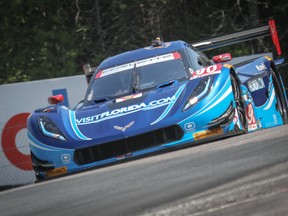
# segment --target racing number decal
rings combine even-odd
[[[215,72],[217,69],[217,65],[214,65],[207,67],[206,71],[208,72],[206,73],[210,73],[208,74]]]
[[[3,130],[2,136],[2,140],[1,140],[3,151],[8,160],[15,166],[20,169],[28,171],[32,170],[32,165],[30,155],[26,155],[21,152],[17,149],[16,143],[16,139],[17,133],[21,130],[26,128],[26,123],[27,119],[30,114],[31,113],[21,113],[12,117],[6,124]]]
[[[253,130],[257,129],[256,119],[255,116],[252,104],[250,103],[249,103],[246,108],[246,118],[248,122],[248,128],[249,130]]]
[[[256,122],[254,114],[253,108],[251,103],[249,103],[246,109],[247,118],[249,126],[251,124],[255,124]]]
[[[193,74],[200,76],[204,74],[205,72],[210,73],[214,73],[212,72],[216,71],[217,67],[216,65],[213,65],[206,68],[203,68],[199,70],[198,70]]]
[[[201,77],[213,74],[216,74],[221,72],[222,65],[220,64],[216,64],[218,65],[212,65],[208,67],[199,69],[199,70],[192,72],[192,77],[191,77],[192,79]]]

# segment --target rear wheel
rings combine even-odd
[[[276,101],[277,101],[276,105],[277,109],[279,112],[282,118],[284,124],[287,124],[288,122],[287,105],[287,103],[282,89],[280,83],[280,81],[275,72],[273,69],[271,69],[272,73],[272,77],[275,91]]]
[[[248,129],[248,125],[246,117],[245,109],[244,104],[241,97],[241,93],[239,85],[239,83],[235,77],[234,75],[230,74],[231,83],[234,96],[235,104],[236,102],[236,107],[238,114],[239,120],[243,128],[243,131],[241,132],[247,133]]]

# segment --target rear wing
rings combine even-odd
[[[282,54],[278,37],[275,21],[276,20],[273,19],[269,20],[268,25],[261,26],[254,28],[237,32],[234,33],[216,37],[191,43],[192,46],[197,48],[198,50],[205,51],[222,47],[227,46],[238,43],[254,39],[259,38],[265,37],[271,35],[272,39],[277,51],[277,54],[280,55]]]

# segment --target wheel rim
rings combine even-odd
[[[282,92],[278,78],[277,78],[275,73],[273,69],[272,72],[272,76],[275,92],[276,98],[276,102],[277,100],[276,106],[278,110],[279,111],[281,116],[284,123],[288,123],[286,122],[288,121],[286,104],[284,94]]]
[[[234,99],[236,104],[236,108],[238,113],[239,119],[244,129],[244,131],[246,131],[248,127],[247,128],[247,123],[245,111],[244,105],[242,101],[241,96],[240,89],[234,76],[232,75],[231,74],[231,79],[232,87],[234,95]]]

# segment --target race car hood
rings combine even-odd
[[[183,108],[182,102],[183,96],[187,82],[182,82],[168,87],[156,89],[146,93],[138,93],[125,97],[99,104],[84,107],[75,111],[66,109],[62,115],[62,120],[67,122],[67,114],[70,122],[65,126],[71,137],[77,140],[94,140],[95,143],[107,142],[107,139],[111,141],[123,137],[131,136],[158,128],[161,128],[170,124],[166,122],[171,120],[171,124],[173,124],[171,116],[173,116],[177,110]]]

